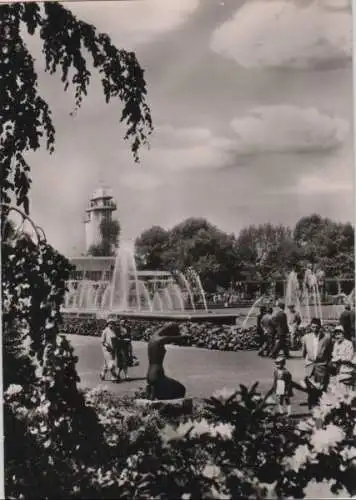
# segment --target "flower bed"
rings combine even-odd
[[[249,350],[258,349],[259,341],[255,327],[242,330],[241,328],[233,327],[229,325],[215,325],[208,322],[200,323],[183,322],[179,324],[182,333],[186,333],[185,345],[226,351]],[[100,336],[105,324],[104,320],[77,318],[65,318],[61,329],[63,333],[70,334],[96,336]],[[147,341],[154,330],[165,323],[161,321],[150,321],[131,319],[125,319],[125,326],[132,335],[133,340],[142,341]]]
[[[258,349],[259,345],[259,338],[256,331],[256,327],[250,327],[246,329],[228,325],[215,325],[208,322],[199,323],[183,322],[179,324],[182,333],[188,335],[185,341],[185,345],[216,350],[227,351],[250,350]],[[92,319],[69,317],[64,317],[63,324],[61,328],[62,332],[68,334],[72,334],[94,336],[100,336],[102,331],[105,326],[105,321],[100,319]],[[125,326],[132,335],[133,340],[140,341],[147,341],[153,331],[163,325],[164,321],[147,321],[140,319],[125,319]],[[325,325],[325,330],[330,332],[332,328],[331,325]],[[305,329],[301,331],[302,335],[306,330]]]
[[[36,475],[34,480],[18,457],[11,457],[6,467],[7,498],[28,498],[37,493],[39,498],[104,498],[163,499],[174,498],[187,500],[195,498],[219,499],[248,498],[322,498],[349,498],[356,493],[355,477],[356,453],[355,441],[356,429],[352,409],[356,401],[356,393],[329,390],[309,419],[300,422],[276,417],[263,403],[263,396],[259,394],[256,385],[250,389],[241,386],[239,391],[221,390],[205,401],[191,416],[163,417],[155,409],[137,409],[132,400],[118,400],[103,387],[87,391],[85,397],[86,418],[95,415],[95,429],[84,429],[73,434],[63,423],[71,423],[74,417],[70,413],[54,415],[48,410],[48,403],[39,392],[30,404],[21,386],[10,386],[5,394],[5,416],[20,425],[25,438],[23,445],[31,448],[27,455],[27,464]],[[94,431],[101,437],[95,441],[90,433]],[[18,427],[11,427],[12,432],[18,432]]]

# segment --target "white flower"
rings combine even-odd
[[[345,434],[343,430],[339,427],[333,424],[329,424],[325,429],[317,429],[311,437],[311,443],[317,453],[323,453],[327,454],[330,448],[336,444],[340,442],[345,438]]]
[[[259,485],[262,490],[264,494],[264,498],[271,499],[277,499],[278,497],[276,490],[277,481],[276,481],[271,484],[265,483],[260,483],[260,485]]]
[[[203,435],[210,434],[210,433],[214,427],[213,425],[209,424],[207,420],[206,419],[202,419],[202,420],[194,422],[193,424],[194,424],[193,428],[190,433],[190,436],[194,438],[198,438]]]
[[[225,440],[229,440],[232,439],[232,435],[235,427],[228,423],[221,423],[211,428],[210,433],[211,436],[214,437],[218,436]]]
[[[202,472],[202,475],[207,478],[210,479],[216,478],[220,476],[221,475],[221,471],[220,467],[217,466],[212,464],[206,464]]]
[[[307,431],[311,430],[312,426],[312,423],[309,418],[308,420],[304,420],[300,421],[297,425],[297,429],[301,430],[302,431]]]
[[[343,488],[340,492],[336,494],[331,491],[331,488],[335,481],[330,481],[324,480],[321,482],[317,482],[313,479],[314,480],[310,481],[304,490],[305,498],[333,499],[342,499],[351,498],[347,491]]]
[[[191,498],[191,494],[187,493],[183,493],[181,496],[181,500],[190,500]]]
[[[184,423],[180,423],[176,430],[178,436],[176,437],[182,438],[186,436],[192,428],[193,428],[194,424],[191,420],[188,420],[188,421]]]
[[[160,436],[163,444],[166,445],[171,441],[177,439],[178,439],[179,435],[176,428],[169,424],[166,424],[164,428],[160,431]]]
[[[356,446],[347,446],[349,447],[345,447],[340,453],[341,458],[345,461],[348,461],[353,459],[356,458]]]
[[[225,494],[223,492],[219,491],[213,486],[211,489],[211,494],[212,498],[219,500],[229,500],[232,498],[231,495]]]
[[[309,460],[310,456],[311,456],[310,451],[307,445],[299,445],[296,449],[293,456],[289,459],[288,460],[289,466],[296,472],[298,472],[301,467]]]
[[[23,387],[21,385],[17,384],[10,384],[5,393],[5,396],[11,397],[21,393],[23,391]]]

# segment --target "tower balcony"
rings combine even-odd
[[[110,199],[100,199],[98,200],[91,200],[88,209],[85,211],[90,212],[88,211],[105,210],[114,211],[118,208],[114,200]]]

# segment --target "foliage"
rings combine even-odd
[[[146,103],[146,87],[143,70],[140,66],[134,53],[118,49],[112,44],[108,35],[97,32],[95,27],[76,18],[71,11],[58,2],[46,2],[40,5],[34,2],[24,3],[14,2],[0,6],[0,36],[1,42],[0,63],[1,84],[0,95],[2,106],[0,125],[1,148],[0,152],[1,174],[1,198],[3,202],[10,203],[11,195],[15,195],[16,203],[29,213],[30,166],[27,162],[25,154],[29,151],[37,151],[43,139],[49,152],[53,153],[55,140],[55,130],[50,109],[38,90],[38,79],[34,67],[34,60],[27,47],[23,36],[24,32],[31,36],[39,36],[46,65],[46,71],[50,73],[59,73],[66,91],[72,84],[75,92],[75,108],[80,108],[83,99],[87,94],[91,78],[91,71],[87,62],[88,54],[91,58],[93,67],[99,72],[106,102],[118,98],[123,104],[120,121],[125,123],[127,127],[125,138],[131,142],[131,149],[137,162],[139,147],[146,142],[152,128],[150,111]]]
[[[242,229],[237,238],[223,232],[204,219],[189,218],[169,230],[154,226],[143,233],[136,241],[136,257],[139,267],[143,269],[163,269],[173,271],[177,270],[183,272],[191,266],[199,273],[205,290],[212,293],[220,287],[226,290],[236,281],[248,280],[261,282],[261,293],[266,293],[266,288],[276,280],[283,280],[293,268],[301,279],[308,264],[312,263],[315,269],[324,270],[327,277],[347,278],[353,275],[354,265],[354,229],[350,223],[338,223],[315,214],[300,219],[293,230],[282,225],[264,224],[256,226],[252,225]]]
[[[206,291],[215,291],[217,285],[228,287],[235,276],[238,264],[235,239],[232,235],[228,235],[221,231],[206,220],[201,218],[189,218],[167,231],[155,226],[144,232],[135,242],[137,260],[142,268],[148,269],[152,268],[183,272],[192,265],[198,273]]]
[[[259,348],[259,339],[255,326],[243,329],[239,327],[227,325],[215,325],[208,322],[201,323],[185,322],[179,323],[181,332],[186,335],[183,345],[225,351],[252,350]],[[63,333],[72,334],[98,336],[104,327],[104,322],[96,319],[89,319],[65,317],[62,329]],[[164,321],[147,321],[131,319],[125,320],[125,327],[130,333],[133,340],[140,341],[147,341],[154,330],[164,325]]]
[[[58,407],[54,400],[43,396],[42,389],[29,395],[20,386],[10,385],[5,394],[5,417],[9,425],[21,426],[25,439],[9,450],[7,476],[8,498],[26,498],[35,494],[39,497],[74,498],[161,498],[201,498],[303,498],[307,492],[321,486],[334,499],[337,489],[344,498],[355,494],[356,430],[353,409],[356,402],[356,393],[332,387],[310,417],[299,422],[285,417],[276,417],[256,384],[250,388],[241,385],[239,389],[222,389],[200,404],[191,416],[184,415],[170,419],[154,409],[137,407],[130,398],[121,402],[102,386],[89,391],[84,395],[87,423],[81,428],[67,426],[74,419],[64,407],[57,413]],[[23,452],[23,460],[18,459]]]
[[[103,219],[100,223],[99,227],[101,238],[101,242],[97,245],[92,245],[88,250],[88,255],[97,256],[111,256],[115,255],[115,251],[119,244],[120,224],[117,220],[107,219]]]
[[[295,227],[294,234],[294,239],[302,250],[303,259],[316,265],[327,272],[327,274],[333,276],[341,278],[353,275],[354,263],[354,229],[350,223],[337,223],[327,218],[323,218],[316,213],[308,217],[304,217],[298,221]]]
[[[139,269],[164,269],[165,265],[164,252],[168,249],[169,243],[169,232],[159,226],[152,226],[151,228],[145,231],[137,238],[135,243],[136,257]]]
[[[11,353],[6,348],[14,340],[12,332],[16,331],[19,338],[29,341],[29,351],[37,362],[42,362],[44,348],[47,343],[54,341],[61,320],[60,311],[60,306],[63,301],[65,290],[65,283],[72,268],[68,260],[61,255],[45,242],[35,243],[25,233],[14,240],[6,240],[2,242],[2,294],[3,304],[2,308],[3,324],[4,353],[5,357],[4,364],[11,374],[11,364],[6,356]]]
[[[73,474],[77,476],[77,484],[82,480],[80,467],[76,472],[72,470],[72,461],[87,455],[97,462],[96,454],[100,447],[100,430],[94,413],[84,405],[84,401],[77,389],[76,359],[73,354],[73,350],[66,339],[57,335],[61,319],[60,308],[65,291],[65,283],[71,269],[69,262],[45,242],[36,243],[24,232],[16,238],[7,239],[2,242],[3,353],[5,401],[4,408],[4,422],[6,433],[4,444],[6,461],[5,474],[5,483],[9,498],[33,497],[44,498],[51,496],[51,490],[56,491],[62,499],[74,487]]]
[[[282,225],[275,226],[269,223],[256,226],[252,226],[242,229],[237,240],[238,251],[242,264],[242,272],[245,278],[252,279],[258,279],[267,282],[274,279],[283,278],[291,269],[296,267],[299,261],[299,254],[297,246],[293,240],[291,229]]]

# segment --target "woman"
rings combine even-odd
[[[114,329],[114,325],[115,323],[113,319],[107,319],[106,326],[102,333],[101,340],[102,349],[104,360],[103,368],[100,374],[100,378],[104,381],[108,370],[112,378],[109,380],[116,380],[115,366],[116,354],[116,337]]]
[[[163,362],[165,357],[166,351],[165,345],[182,340],[185,336],[180,334],[178,326],[174,323],[170,323],[153,333],[148,342],[148,358],[149,364],[147,376],[147,397],[152,400],[157,399],[163,400],[166,399],[176,399],[185,397],[186,390],[184,386],[179,382],[170,378],[166,377],[163,367]]]
[[[354,350],[353,345],[351,341],[345,338],[345,333],[343,328],[340,324],[334,328],[334,337],[335,341],[333,349],[331,362],[332,366],[336,369],[336,382],[349,386],[351,385],[350,382],[354,369],[352,362],[354,355]]]
[[[117,334],[116,344],[117,348],[116,353],[116,358],[118,374],[118,378],[121,379],[121,372],[123,372],[124,379],[128,379],[128,367],[132,366],[131,361],[132,352],[131,339],[130,335],[126,329],[124,320],[120,320],[118,329]]]

